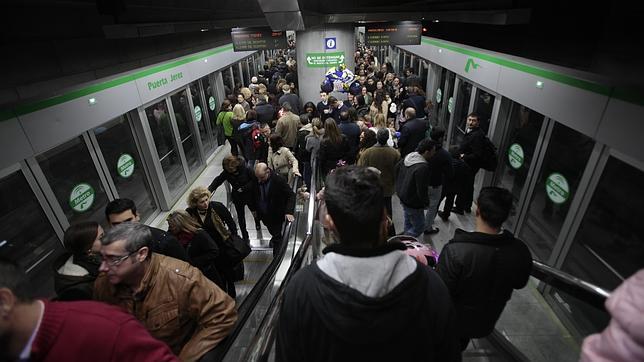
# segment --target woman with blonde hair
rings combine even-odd
[[[232,146],[231,149],[231,153],[234,155],[244,155],[245,153],[243,144],[240,133],[239,128],[241,124],[245,122],[246,118],[246,112],[242,104],[238,104],[240,103],[234,105],[232,112],[233,113],[231,122],[233,129],[233,134],[232,138],[233,138],[236,144],[240,149],[239,153],[232,152]]]
[[[225,246],[224,241],[228,239],[231,234],[237,234],[237,227],[228,209],[222,203],[214,201],[210,201],[211,193],[207,188],[200,186],[193,189],[189,194],[187,200],[188,207],[185,211],[197,222],[200,227],[204,229],[216,244],[220,250],[224,250]],[[226,258],[225,253],[220,253],[216,260],[216,264],[222,277],[222,290],[226,291],[234,299],[236,295],[234,283],[235,280],[234,265]]]
[[[270,135],[270,142],[268,154],[268,165],[273,171],[281,176],[290,183],[293,176],[292,175],[300,176],[298,160],[294,156],[288,148],[284,146],[283,140],[281,136],[277,134]]]
[[[222,281],[221,277],[216,265],[216,261],[220,253],[218,246],[210,236],[197,222],[192,216],[185,211],[181,210],[177,210],[170,213],[167,218],[168,226],[168,232],[175,236],[186,250],[190,264],[198,268],[205,276],[223,289],[225,285]]]
[[[376,134],[377,134],[379,129],[383,129],[383,128],[387,129],[386,119],[384,114],[377,114],[375,117],[374,123],[373,127],[369,128],[371,130]],[[387,146],[392,147],[394,146],[394,143],[391,131],[389,131],[389,137],[387,141]]]

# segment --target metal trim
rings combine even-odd
[[[93,130],[95,129],[90,129],[82,134],[85,140],[98,173],[101,180],[108,187],[105,187],[106,193],[109,201],[119,198],[117,190],[107,164],[105,160]],[[111,121],[106,122],[110,123]]]
[[[36,179],[26,161],[25,159],[19,162],[19,168],[15,171],[21,171],[38,202],[40,206],[62,245],[63,245],[62,241],[64,236],[64,229],[51,206],[47,198],[41,189]]]
[[[34,180],[41,189],[44,196],[51,208],[62,229],[66,231],[70,224],[51,187],[47,179],[34,156],[31,157],[26,159],[26,163],[33,174]]]
[[[175,116],[175,112],[172,103],[171,97],[181,91],[181,90],[172,94],[168,94],[166,99],[170,117],[171,128],[173,133],[174,144],[177,150],[184,172],[184,176],[188,185],[190,184],[190,174],[189,169],[181,141],[180,136]],[[176,198],[171,198],[172,202],[176,202],[179,196],[183,192],[179,192]]]

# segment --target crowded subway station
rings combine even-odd
[[[641,40],[634,34],[642,12],[622,0],[591,8],[579,2],[483,0],[410,1],[216,0],[171,1],[116,0],[8,1],[2,4],[7,16],[2,28],[3,74],[0,84],[0,361],[644,361],[644,142],[644,75]]]

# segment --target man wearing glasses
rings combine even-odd
[[[116,199],[108,203],[105,210],[106,218],[109,225],[114,226],[127,222],[136,223],[140,223],[140,217],[137,211],[135,203],[129,199],[124,198],[120,199]],[[185,250],[174,236],[160,229],[148,226],[153,238],[151,245],[150,245],[153,252],[186,261],[188,260]]]
[[[182,261],[152,252],[149,246],[152,241],[152,234],[147,226],[137,223],[123,223],[108,230],[101,241],[101,264],[99,268],[101,275],[95,280],[94,299],[119,306],[132,314],[145,326],[152,336],[166,343],[181,360],[196,361],[203,357],[228,335],[237,318],[234,300],[208,279],[197,269]]]

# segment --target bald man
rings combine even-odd
[[[255,174],[257,181],[252,190],[251,201],[249,205],[254,217],[262,221],[267,228],[272,237],[270,243],[271,246],[277,249],[282,239],[281,230],[284,221],[292,222],[294,219],[295,195],[285,179],[279,175],[272,172],[266,163],[258,163],[255,167]]]

